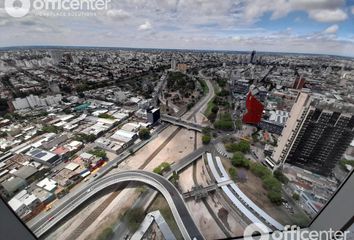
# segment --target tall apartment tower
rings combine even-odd
[[[176,70],[177,63],[175,59],[173,57],[171,60],[171,70]]]
[[[252,65],[255,61],[255,58],[256,52],[254,49],[251,53],[250,58],[250,62]]]
[[[273,154],[272,158],[278,166],[285,162],[324,176],[330,176],[335,165],[340,159],[354,137],[354,118],[353,114],[348,114],[330,110],[324,107],[320,107],[312,103],[311,98],[308,94],[300,93],[297,98],[295,103],[290,113],[290,116],[279,140],[278,145]]]

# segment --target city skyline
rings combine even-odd
[[[0,47],[43,45],[60,46],[88,46],[111,47],[151,48],[214,50],[246,51],[252,49],[257,51],[272,52],[327,54],[354,57],[354,33],[351,27],[354,17],[354,5],[348,1],[337,1],[319,0],[310,2],[302,0],[283,1],[279,0],[271,2],[265,1],[214,1],[162,0],[148,1],[138,0],[133,2],[127,1],[111,2],[106,11],[96,12],[94,16],[83,17],[39,16],[30,11],[28,15],[21,18],[10,17],[6,12],[3,5],[0,5],[0,29],[4,33],[0,39]]]

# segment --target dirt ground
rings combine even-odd
[[[77,240],[87,240],[96,239],[100,233],[99,229],[104,229],[108,226],[113,225],[120,216],[124,214],[127,209],[129,209],[134,202],[140,194],[135,187],[131,188],[129,186],[123,190],[97,218],[80,236]],[[126,197],[129,196],[129,198]],[[126,200],[129,199],[129,201]]]
[[[99,233],[99,229],[103,229],[114,223],[120,214],[124,214],[125,210],[131,206],[138,195],[134,188],[127,188],[122,191],[110,204],[104,211],[81,235],[78,239],[82,240],[87,239],[95,239]],[[194,147],[194,132],[182,129],[156,156],[146,167],[145,169],[150,171],[163,162],[167,162],[171,163],[182,158],[193,151]],[[167,139],[176,128],[177,127],[172,126],[161,132],[158,136],[132,156],[125,161],[116,169],[113,171],[119,171],[139,168],[150,155]],[[108,195],[98,199],[83,209],[80,213],[73,217],[50,235],[47,239],[66,239],[86,217],[98,207],[108,196]],[[198,135],[199,140],[197,145],[201,145],[200,135]]]
[[[117,169],[118,171],[125,170],[138,169],[151,154],[169,137],[169,136],[178,128],[174,126],[170,126],[160,133],[157,137],[147,144],[136,153],[120,164]],[[155,158],[154,160],[151,162],[155,162]],[[173,141],[174,139],[170,140]],[[158,165],[161,163],[157,164]]]
[[[146,167],[145,170],[147,170],[151,171],[156,167],[163,162],[167,162],[169,163],[176,162],[187,155],[191,153],[194,149],[194,131],[189,131],[185,129],[181,129],[179,133],[168,143],[154,159],[154,160],[149,163]]]
[[[83,219],[87,218],[90,214],[93,211],[110,195],[109,194],[97,199],[97,200],[88,204],[78,213],[63,224],[53,232],[46,237],[45,239],[51,240],[54,239],[67,239],[74,229],[73,226],[78,226],[82,223]]]
[[[191,213],[194,220],[198,227],[201,231],[203,235],[206,239],[217,239],[226,237],[213,218],[209,213],[207,209],[202,201],[196,203],[193,199],[186,202],[188,208]],[[191,166],[180,173],[179,184],[183,192],[190,190],[194,184],[193,179],[193,167]],[[198,163],[202,161],[199,160]]]
[[[219,194],[215,194],[208,198],[207,197],[207,201],[212,208],[214,212],[222,221],[227,228],[231,231],[233,237],[234,236],[240,236],[242,235],[244,230],[244,226],[240,218],[237,214],[233,213],[232,214],[230,213],[231,209],[226,205],[225,204],[225,199],[220,199],[221,195]],[[202,161],[201,161],[197,163],[200,164],[199,171],[202,174],[198,174],[198,182],[204,182],[210,184],[212,181],[209,175],[204,162]],[[225,210],[229,213],[225,216],[220,216],[220,211],[225,213],[224,209]],[[219,217],[224,217],[223,219]],[[226,170],[228,169],[227,167]]]
[[[263,188],[263,184],[261,179],[253,174],[251,171],[244,169],[242,170],[246,173],[247,179],[245,182],[237,182],[237,184],[242,191],[258,206],[271,216],[276,220],[285,225],[294,223],[294,218],[298,213],[291,215],[288,210],[287,210],[282,206],[276,206],[275,204],[271,203],[267,196],[267,191]],[[223,166],[231,165],[230,161]],[[239,171],[239,169],[236,170]]]

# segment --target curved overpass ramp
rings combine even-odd
[[[184,239],[203,239],[203,237],[193,220],[188,210],[182,197],[178,191],[168,180],[161,176],[154,173],[143,171],[126,171],[114,174],[113,174],[97,180],[88,185],[87,188],[81,190],[68,199],[59,206],[51,210],[51,212],[31,226],[31,228],[38,238],[41,236],[53,227],[57,223],[79,206],[97,193],[104,189],[117,183],[134,181],[150,185],[159,191],[165,198],[171,210]]]

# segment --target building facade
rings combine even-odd
[[[330,176],[333,169],[342,156],[354,137],[354,118],[353,114],[340,113],[335,111],[317,107],[311,104],[311,99],[308,94],[300,93],[293,107],[286,125],[278,142],[278,146],[275,151],[272,157],[276,164],[280,164],[285,162],[324,176]]]
[[[246,113],[243,117],[243,122],[247,124],[251,124],[258,125],[261,121],[263,113],[264,107],[262,103],[251,93],[253,92],[249,92],[247,96],[246,103],[247,112]]]

